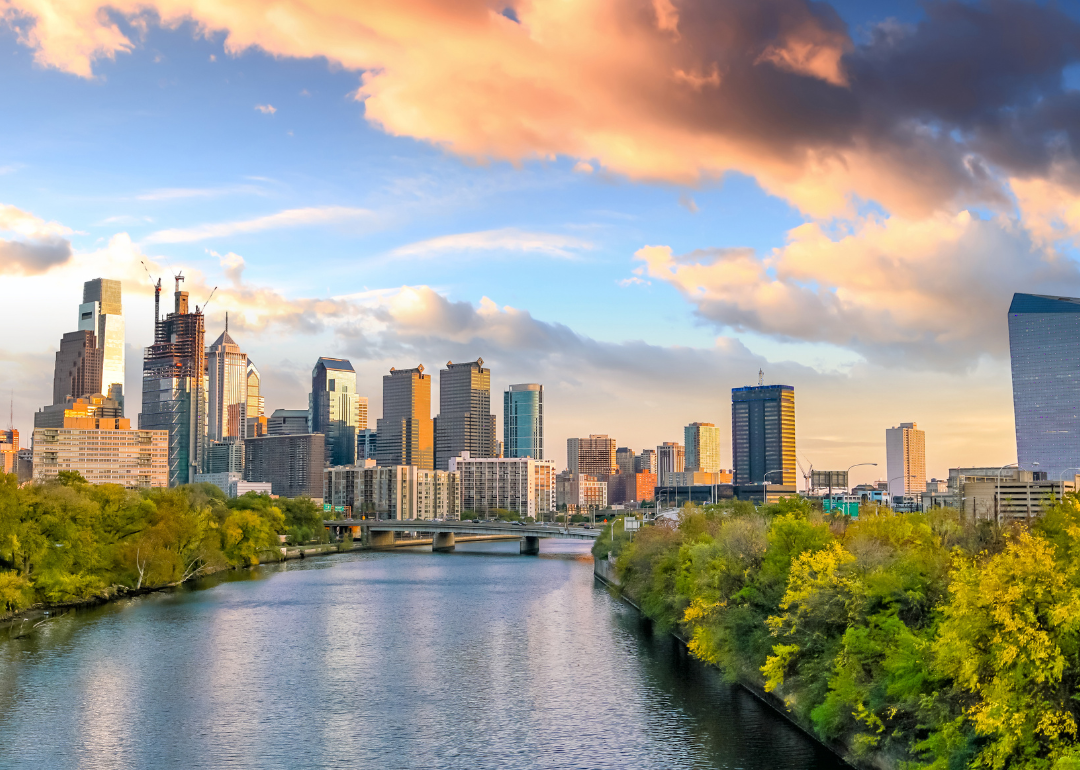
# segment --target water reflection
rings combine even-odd
[[[612,599],[593,579],[586,544],[545,542],[540,558],[518,556],[516,543],[470,544],[451,554],[408,552],[348,554],[215,577],[194,589],[155,595],[58,618],[28,638],[0,642],[0,767],[101,768],[133,767],[359,768],[836,768],[841,763],[745,693],[724,684],[716,673],[691,660],[669,636],[654,636],[635,610]]]

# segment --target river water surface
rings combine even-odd
[[[0,630],[0,768],[454,768],[485,770],[520,768],[769,768],[841,768],[843,764],[742,690],[725,685],[716,672],[692,660],[669,635],[653,635],[636,610],[612,598],[594,578],[586,542],[544,540],[540,557],[519,556],[516,543],[459,546],[456,553],[363,552],[230,573],[178,591],[151,595],[55,618],[19,640]]]

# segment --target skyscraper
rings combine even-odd
[[[188,293],[178,290],[182,276],[177,276],[174,297],[174,311],[162,319],[156,317],[154,343],[144,351],[142,407],[139,422],[140,430],[168,430],[169,472],[169,487],[194,482],[194,476],[203,470],[207,431],[206,365],[204,316],[196,305],[195,312],[188,312]]]
[[[542,385],[533,383],[511,385],[504,393],[503,450],[504,457],[509,458],[531,457],[535,459],[544,459],[544,390]]]
[[[657,474],[660,486],[668,486],[671,482],[671,474],[682,473],[685,469],[685,448],[677,442],[665,442],[656,448],[657,468]]]
[[[888,484],[890,495],[901,496],[926,491],[925,448],[925,432],[918,429],[916,423],[910,422],[886,430],[886,439]]]
[[[246,376],[246,421],[245,438],[267,435],[268,431],[267,419],[265,413],[265,401],[261,393],[261,374],[253,362],[248,357]]]
[[[768,484],[781,484],[794,488],[796,479],[794,387],[785,385],[732,388],[732,445],[734,480],[735,485],[761,484],[767,479]]]
[[[496,455],[495,417],[491,412],[490,385],[490,369],[484,368],[482,357],[475,361],[456,364],[448,361],[446,368],[440,371],[440,410],[435,427],[435,461],[437,470],[447,470],[450,458],[456,457],[466,450],[473,458],[490,458]]]
[[[390,374],[383,376],[383,417],[377,420],[377,462],[379,466],[412,465],[431,470],[434,463],[434,446],[433,425],[430,413],[430,375],[423,374],[423,365],[413,369],[401,370],[391,369]]]
[[[211,441],[240,440],[246,436],[248,362],[246,356],[228,333],[227,314],[225,329],[207,351],[209,403],[208,436]]]
[[[124,405],[123,390],[125,379],[125,332],[121,296],[121,281],[98,278],[84,283],[83,301],[79,308],[79,330],[93,331],[97,347],[101,352],[101,384],[99,392],[117,400],[123,410]]]
[[[685,454],[685,472],[696,472],[717,473],[720,469],[720,430],[712,423],[694,422],[684,428]]]
[[[317,361],[312,373],[312,388],[309,398],[309,420],[311,432],[325,435],[325,459],[331,465],[350,465],[356,462],[357,431],[367,429],[367,399],[358,395],[356,391],[356,374],[349,360],[323,357]]]
[[[1080,464],[1080,379],[1077,368],[1080,357],[1080,299],[1014,293],[1008,317],[1018,465],[1032,471],[1035,462],[1039,463],[1037,470],[1046,472],[1048,480],[1057,480],[1061,474]]]
[[[53,404],[63,404],[68,397],[78,397],[102,393],[102,352],[97,346],[95,333],[87,329],[63,334],[59,350],[56,354],[53,387]]]
[[[617,473],[616,450],[616,441],[605,434],[590,434],[589,438],[567,438],[567,452],[568,468],[571,474],[583,474],[599,477],[605,477]]]
[[[619,475],[632,475],[635,471],[635,466],[637,457],[635,451],[627,447],[618,447],[616,451],[616,464],[619,470]]]

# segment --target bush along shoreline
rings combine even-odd
[[[858,766],[889,768],[1020,768],[1024,770],[1080,770],[1080,497],[1071,494],[1030,525],[1002,529],[990,523],[965,521],[952,508],[906,515],[871,506],[856,519],[829,518],[798,497],[758,508],[743,502],[684,509],[678,527],[647,527],[631,536],[609,526],[593,548],[598,559],[611,554],[622,591],[664,632],[678,633],[694,656],[718,667],[727,679],[779,698],[792,718],[828,745],[845,747],[847,760]]]
[[[207,483],[174,488],[133,491],[117,485],[90,485],[75,472],[62,472],[57,482],[19,486],[15,476],[0,474],[0,620],[8,619],[28,609],[93,604],[175,585],[222,570],[281,560],[281,534],[291,543],[327,540],[321,507],[306,499],[277,499],[251,494],[228,500],[220,489]]]

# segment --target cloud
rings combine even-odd
[[[285,210],[274,214],[246,220],[199,225],[187,228],[177,228],[161,230],[150,234],[143,242],[148,244],[163,243],[183,243],[257,232],[274,229],[301,227],[344,221],[352,219],[374,219],[374,213],[367,209],[339,206],[325,206]]]
[[[265,193],[264,189],[256,185],[228,185],[219,187],[199,188],[160,188],[136,195],[136,200],[149,201],[162,201],[192,198],[209,198],[235,194],[251,194],[260,195]]]
[[[22,239],[0,239],[0,275],[30,275],[45,272],[68,261],[72,255],[70,242],[61,236],[73,234],[71,229],[56,222],[48,222],[30,213],[11,205],[0,204],[0,232],[14,233]]]
[[[699,212],[699,208],[694,199],[688,194],[684,192],[680,194],[678,201],[680,206],[682,206],[690,212],[695,214]]]
[[[1029,233],[1014,221],[1001,218],[986,220],[966,212],[917,220],[876,217],[864,219],[845,232],[830,233],[819,223],[807,223],[789,231],[787,244],[761,258],[750,249],[705,249],[678,256],[667,246],[646,246],[635,253],[651,278],[667,281],[680,290],[701,319],[722,329],[758,332],[781,340],[826,343],[855,351],[867,360],[884,366],[960,370],[973,368],[982,355],[1006,357],[1005,316],[1013,292],[1072,293],[1080,292],[1080,270],[1075,262],[1035,246]]]
[[[590,242],[574,237],[550,233],[521,231],[514,227],[492,230],[441,236],[399,247],[390,253],[394,256],[424,256],[447,252],[500,251],[539,253],[562,258],[573,258],[577,252],[594,248]]]
[[[594,167],[590,164],[584,161],[578,161],[574,166],[572,170],[577,173],[590,174],[594,172]]]
[[[769,192],[784,197],[814,217],[849,212],[854,200],[874,200],[908,218],[977,203],[1007,206],[1006,177],[1045,177],[1052,163],[1074,164],[1080,93],[1062,88],[1062,70],[1080,59],[1080,24],[1057,6],[1009,0],[973,4],[951,0],[927,4],[918,24],[880,23],[858,44],[832,5],[804,0],[584,0],[569,4],[552,0],[515,4],[511,14],[498,13],[486,0],[405,0],[392,4],[292,2],[288,13],[271,14],[256,0],[10,0],[4,15],[41,64],[91,78],[95,61],[123,55],[139,44],[123,34],[115,18],[174,27],[190,19],[202,34],[223,33],[229,54],[256,47],[276,56],[322,58],[358,73],[365,117],[391,134],[416,138],[471,158],[513,160],[570,156],[634,179],[693,184],[735,171],[751,175]]]
[[[269,104],[264,105],[256,105],[254,108],[263,114],[269,114],[271,115],[276,113],[277,109]]]

